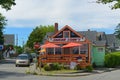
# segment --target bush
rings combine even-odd
[[[115,53],[107,54],[105,57],[105,66],[108,67],[115,67],[120,66],[120,53],[118,52],[113,52]]]
[[[93,71],[93,67],[90,65],[88,66],[86,66],[85,70],[88,72],[92,72]]]
[[[62,68],[63,67],[59,65],[61,64],[55,63],[48,65],[46,64],[44,67],[45,72],[46,71],[57,70],[61,70]]]
[[[93,65],[93,68],[97,68],[98,67],[95,62],[91,65]]]
[[[77,66],[76,64],[75,70],[83,70],[85,68],[83,68],[78,64]]]
[[[61,70],[61,68],[60,64],[56,63],[54,63],[50,65],[52,71],[53,70]]]
[[[50,71],[51,69],[51,67],[50,66],[46,64],[47,65],[43,65],[45,66],[43,67],[45,71]]]

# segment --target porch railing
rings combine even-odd
[[[88,57],[84,54],[42,54],[44,55],[40,55],[39,61],[43,62],[44,63],[56,63],[54,62],[63,63],[70,64],[70,62],[75,62],[82,65],[87,65],[88,61],[87,63],[87,58],[85,57]]]

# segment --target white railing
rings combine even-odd
[[[76,42],[85,41],[86,40],[84,36],[83,38],[49,38],[48,40],[51,42]]]

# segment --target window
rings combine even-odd
[[[63,36],[63,32],[61,32],[54,38],[62,38]]]
[[[80,37],[77,35],[71,31],[70,37]]]
[[[73,54],[79,54],[79,48],[78,47],[74,47],[73,50]]]
[[[69,33],[71,32],[67,31],[64,31],[64,36],[62,37],[67,38],[69,38]]]
[[[100,52],[103,52],[103,48],[98,48],[99,53]]]

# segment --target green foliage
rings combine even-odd
[[[15,49],[17,54],[19,54],[23,53],[23,48],[20,46],[16,46],[14,47]]]
[[[34,29],[33,30],[30,35],[29,37],[26,45],[31,48],[33,48],[33,44],[36,42],[42,42],[44,37],[45,37],[46,33],[49,32],[53,32],[54,30],[54,29],[53,25],[49,26],[48,24],[48,26],[44,26],[40,25],[41,26],[38,26]]]
[[[115,33],[116,37],[120,39],[120,22],[116,27],[114,35]]]
[[[47,65],[43,65],[45,66],[43,67],[45,71],[51,71],[51,67],[50,66],[46,64]]]
[[[107,54],[105,57],[105,66],[108,67],[115,67],[120,66],[120,52],[113,52],[115,53]]]
[[[61,65],[57,63],[55,63],[48,65],[47,63],[44,67],[45,72],[46,71],[50,71],[57,70],[61,70],[62,68],[62,66]]]
[[[3,44],[4,42],[3,31],[5,24],[6,26],[6,21],[7,21],[5,17],[0,13],[0,44]]]
[[[119,9],[120,7],[120,0],[97,0],[97,3],[103,3],[104,4],[113,3],[113,4],[111,8],[112,9]]]
[[[97,68],[98,67],[95,62],[92,64],[93,68]]]
[[[5,17],[0,13],[0,44],[3,44],[4,42],[3,31],[5,24],[6,26],[6,21],[7,21]],[[15,5],[15,0],[0,0],[0,5],[3,9],[10,10],[12,5]]]
[[[83,70],[83,69],[80,65],[76,65],[75,70]]]
[[[93,68],[90,64],[89,66],[86,66],[85,71],[90,72],[94,71],[93,70]]]
[[[56,63],[54,63],[50,65],[52,71],[53,70],[61,70],[61,68],[60,64]]]
[[[0,3],[1,7],[7,10],[10,10],[12,6],[12,5],[16,5],[15,0],[0,0]]]

